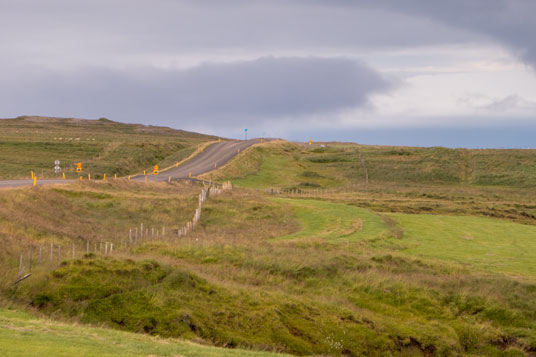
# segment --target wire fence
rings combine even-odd
[[[142,223],[128,229],[128,236],[124,238],[116,237],[115,239],[94,241],[86,240],[79,241],[68,244],[49,243],[45,244],[32,244],[21,249],[18,261],[18,273],[14,284],[18,283],[31,275],[32,270],[39,266],[55,266],[66,259],[76,259],[92,254],[103,256],[111,256],[120,253],[128,253],[130,249],[150,242],[173,242],[180,238],[188,236],[198,225],[202,215],[204,204],[210,196],[215,196],[233,190],[233,185],[229,181],[220,185],[205,182],[198,198],[198,204],[191,219],[185,223],[179,224],[178,228],[162,226],[158,227],[148,227]]]

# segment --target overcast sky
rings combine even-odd
[[[536,147],[536,0],[228,0],[91,0],[0,0],[0,117],[36,115],[89,118],[105,117],[116,121],[160,125],[242,139],[246,127],[250,137],[265,136],[299,140],[340,140],[374,144],[431,145],[475,147]]]

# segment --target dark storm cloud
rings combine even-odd
[[[208,63],[186,70],[159,70],[152,68],[142,68],[135,70],[85,69],[68,73],[33,73],[29,71],[23,76],[12,77],[9,86],[4,86],[0,89],[2,110],[14,113],[22,108],[26,114],[97,117],[103,115],[122,120],[150,121],[155,117],[169,125],[179,126],[189,121],[203,120],[204,124],[238,124],[250,119],[261,121],[267,118],[271,120],[291,116],[298,118],[312,114],[336,112],[348,108],[366,105],[369,94],[389,90],[393,85],[362,63],[346,59],[302,58],[284,58],[264,57],[250,61],[223,63]]]
[[[405,14],[421,20],[425,19],[457,29],[488,36],[513,51],[514,54],[535,68],[536,64],[536,42],[533,37],[536,32],[536,22],[534,17],[536,13],[536,1],[532,0],[406,0],[378,0],[374,1],[360,0],[335,0],[332,5],[354,9],[372,8],[381,9],[390,13]],[[471,34],[467,34],[468,39],[472,38]],[[326,3],[322,0],[317,3]]]

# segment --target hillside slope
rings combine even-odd
[[[54,161],[59,159],[62,170],[71,178],[77,177],[75,170],[75,162],[82,162],[84,175],[90,174],[97,179],[107,173],[109,177],[115,175],[126,175],[152,169],[152,165],[168,166],[190,155],[198,145],[216,138],[196,133],[162,127],[117,123],[104,118],[97,120],[89,120],[69,118],[56,118],[27,116],[13,119],[0,119],[0,179],[29,178],[31,170],[41,178],[57,177],[54,173]]]

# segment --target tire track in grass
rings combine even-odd
[[[371,211],[366,209],[342,204],[316,200],[291,199],[287,198],[275,198],[274,201],[289,204],[291,205],[302,228],[299,232],[273,239],[274,240],[315,239],[323,239],[334,242],[367,240],[389,235],[390,230],[388,226],[378,215]]]

